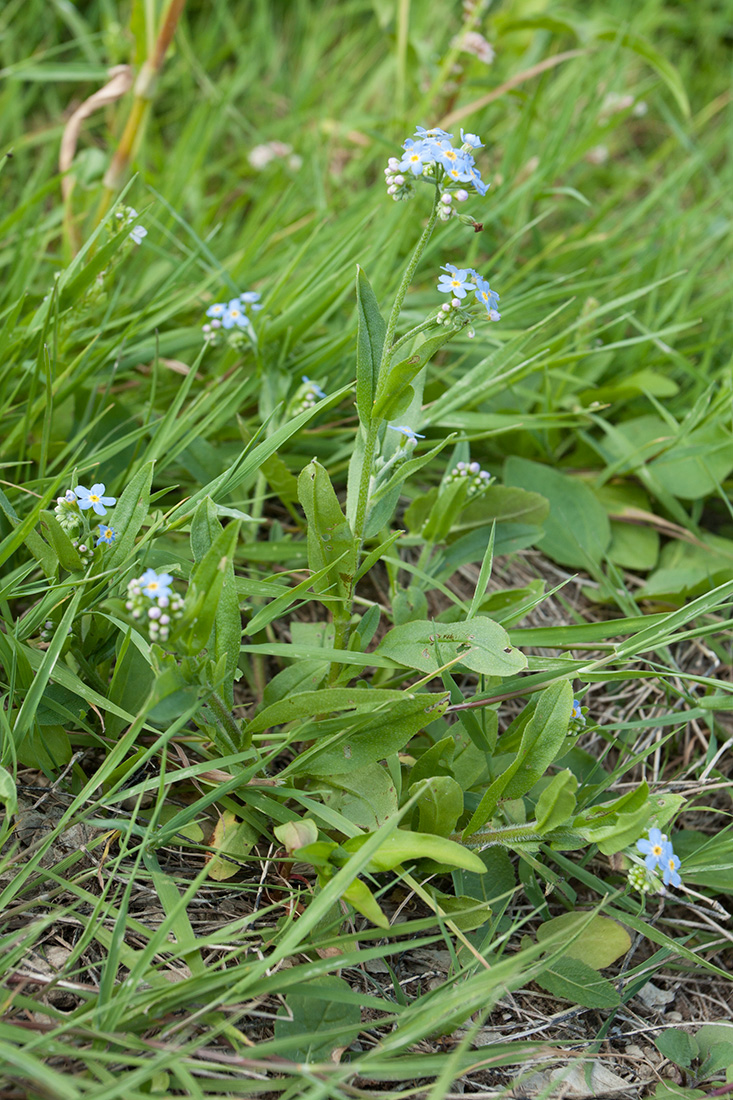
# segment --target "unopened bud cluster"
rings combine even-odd
[[[150,568],[141,577],[132,579],[128,585],[125,606],[131,617],[147,630],[148,635],[153,642],[163,642],[167,640],[173,623],[183,616],[184,600],[170,588],[173,579],[168,573],[158,574]]]
[[[54,511],[57,521],[64,531],[70,534],[75,531],[81,525],[82,519],[81,513],[78,506],[76,496],[71,490],[67,490],[64,496],[58,496]]]
[[[117,499],[106,495],[105,484],[95,483],[90,489],[78,484],[74,490],[68,489],[63,496],[57,498],[54,512],[59,525],[69,536],[80,557],[87,563],[93,559],[94,547],[113,544],[116,539],[116,530],[106,523],[98,524],[98,537],[92,533],[90,520],[92,513],[96,516],[106,516],[107,508],[115,505]]]
[[[657,875],[648,871],[644,865],[634,864],[629,870],[627,875],[629,886],[634,890],[643,894],[647,894],[652,892],[657,893],[661,887],[661,883]]]
[[[479,463],[474,461],[469,463],[463,462],[458,462],[448,475],[446,481],[447,485],[454,481],[468,479],[468,495],[472,496],[484,490],[489,486],[493,479],[492,475],[487,471],[481,468]]]
[[[301,384],[294,395],[288,407],[288,415],[291,417],[295,416],[302,412],[315,406],[317,402],[327,397],[326,392],[314,381],[303,375]]]
[[[58,625],[52,620],[46,620],[39,632],[39,637],[42,642],[49,642],[53,638]],[[72,635],[72,627],[70,626],[67,631],[67,635]]]
[[[146,228],[140,224],[134,225],[132,229],[127,229],[139,217],[138,213],[133,207],[127,206],[121,206],[115,212],[115,217],[118,231],[128,230],[128,236],[136,245],[140,245],[148,232]]]

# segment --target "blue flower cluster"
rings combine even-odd
[[[637,841],[636,846],[637,851],[645,856],[644,863],[634,862],[628,873],[629,884],[635,889],[644,894],[651,892],[664,893],[664,887],[670,886],[677,887],[681,886],[681,877],[679,873],[680,861],[673,849],[672,843],[659,828],[654,827],[648,830],[647,836]],[[662,883],[658,877],[661,873]]]
[[[491,289],[489,282],[473,269],[460,269],[452,264],[446,264],[440,269],[448,273],[439,277],[438,290],[442,293],[450,293],[453,299],[457,300],[455,308],[459,307],[469,292],[473,292],[476,300],[486,308],[489,319],[497,322],[500,318],[498,311],[499,294]]]
[[[215,341],[220,330],[229,330],[240,331],[250,329],[252,323],[247,313],[248,308],[254,311],[264,308],[259,302],[260,294],[252,291],[244,292],[225,303],[214,303],[206,310],[206,314],[211,320],[203,325],[204,338],[208,341]]]
[[[325,399],[328,395],[319,384],[306,376],[302,376],[302,383],[298,388],[290,402],[287,408],[287,415],[290,417],[296,416],[302,412],[315,406],[318,401]]]
[[[173,621],[180,619],[183,614],[184,600],[172,590],[173,577],[167,573],[157,573],[149,567],[139,578],[134,578],[129,582],[125,607],[134,619],[145,625],[151,642],[167,641]]]
[[[92,537],[88,517],[84,513],[92,512],[97,516],[106,516],[108,507],[116,505],[116,498],[105,495],[106,489],[104,483],[94,483],[90,489],[78,484],[74,490],[67,490],[63,496],[58,497],[54,512],[59,525],[71,536],[73,544],[83,559],[91,559],[92,551],[85,540]],[[114,528],[106,524],[98,524],[99,533],[95,546],[110,545],[116,540],[116,532]]]
[[[468,187],[483,197],[488,189],[475,165],[474,151],[484,147],[478,135],[461,132],[461,146],[457,149],[453,144],[453,135],[439,128],[428,129],[418,127],[413,138],[408,138],[403,144],[404,153],[401,158],[393,157],[389,159],[385,174],[388,192],[396,202],[412,197],[415,182],[420,178],[427,180],[446,189],[441,198],[441,219],[446,220],[452,215],[451,204],[453,195],[461,201],[468,197]]]
[[[663,882],[665,886],[671,885],[678,888],[681,884],[681,877],[678,872],[680,861],[674,852],[672,844],[668,837],[657,828],[653,828],[648,831],[647,838],[643,838],[638,841],[636,846],[638,851],[645,855],[645,866],[648,871],[654,872],[661,868]]]

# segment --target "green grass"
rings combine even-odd
[[[0,1030],[0,1080],[9,1097],[151,1096],[448,1097],[459,1085],[501,1096],[542,1068],[619,1054],[639,987],[699,981],[714,1005],[731,1002],[725,925],[733,887],[728,756],[733,548],[730,328],[731,124],[725,5],[494,3],[478,22],[497,52],[490,68],[453,48],[461,6],[321,2],[187,4],[120,189],[107,196],[103,180],[134,100],[130,94],[86,119],[75,153],[71,198],[63,202],[57,152],[70,114],[106,81],[108,66],[150,58],[163,6],[8,2],[0,15],[0,362],[0,723],[0,953],[4,985]],[[431,207],[428,193],[394,204],[385,193],[383,167],[415,125],[441,125],[483,135],[478,164],[492,189],[465,204],[484,229],[440,222],[420,258],[398,321],[397,338],[437,313],[440,265],[476,266],[501,294],[501,322],[459,331],[413,379],[417,395],[385,417],[425,436],[408,460],[371,413],[380,313],[388,315]],[[650,1025],[688,1091],[725,1086],[727,1045],[685,1017],[677,1029],[656,1015]],[[94,481],[106,484],[118,538],[87,561],[54,519],[55,497]],[[683,889],[644,899],[627,889],[623,855],[656,822],[668,830],[682,859]],[[156,646],[125,607],[127,582],[149,568],[170,573],[187,604],[170,646]],[[255,343],[205,345],[205,309],[246,289],[262,294]],[[444,477],[456,462],[476,460],[497,479],[475,499]],[[391,488],[368,491],[372,443],[393,463]],[[276,139],[296,153],[255,169],[248,151]],[[133,205],[148,234],[137,247],[114,214]],[[302,410],[304,375],[328,392],[323,403]],[[542,996],[547,1025],[535,1034],[523,1007]],[[572,696],[582,699],[588,725],[567,725]],[[581,1025],[570,1034],[552,1019],[568,1010]],[[575,912],[573,929],[547,922]],[[598,952],[620,936],[608,963]]]

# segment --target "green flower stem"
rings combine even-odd
[[[536,844],[545,840],[546,836],[540,831],[536,821],[531,821],[520,825],[503,826],[488,830],[480,830],[464,840],[462,833],[451,834],[450,839],[463,844],[467,847],[481,849],[492,846],[515,847],[524,843]],[[551,840],[570,840],[577,841],[580,835],[577,830],[567,829],[551,829]]]
[[[394,350],[410,336],[414,335],[433,322],[428,322],[416,328],[395,343],[395,335],[404,299],[424,250],[431,236],[437,221],[440,193],[436,186],[431,214],[404,273],[389,318],[377,378],[375,402],[384,390]],[[370,419],[366,434],[360,478],[357,506],[354,522],[354,537],[356,544],[356,573],[360,563],[372,485],[372,473],[380,426],[384,417]],[[346,648],[348,644],[349,630],[353,607],[355,583],[352,579],[343,609],[340,614],[334,616],[335,633],[334,648]],[[340,675],[340,665],[331,665],[331,683]],[[365,430],[362,423],[360,430]]]
[[[412,339],[418,334],[423,331],[436,327],[436,322],[434,316],[418,325],[402,336],[392,345],[391,351],[392,356],[396,350]]]
[[[439,202],[439,192],[436,188],[431,214],[404,273],[389,317],[377,379],[375,400],[381,397],[385,387],[393,352],[393,342],[404,298],[410,285],[419,262],[437,221]],[[357,558],[360,557],[368,510],[373,464],[379,429],[384,418],[373,418],[369,424],[365,444],[354,530],[354,535],[358,545]]]
[[[497,845],[501,845],[511,847],[517,844],[526,843],[536,843],[543,838],[537,831],[537,821],[532,821],[519,825],[502,826],[494,829],[478,831],[469,838],[463,841],[461,833],[451,835],[450,839],[461,843],[470,848],[482,848]]]

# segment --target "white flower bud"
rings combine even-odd
[[[451,308],[450,304],[446,302],[441,305],[441,310],[445,313],[450,312],[450,308]]]

